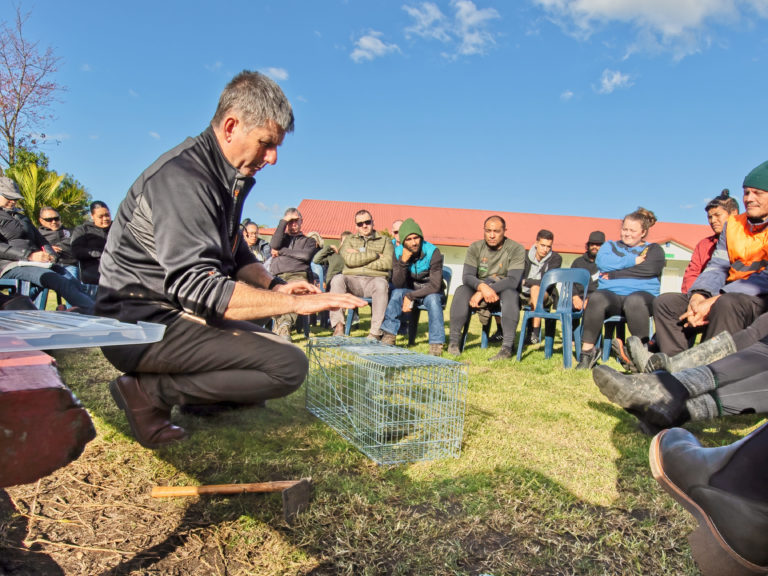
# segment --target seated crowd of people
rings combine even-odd
[[[738,259],[739,251],[748,249],[748,243],[721,234],[729,218],[739,218],[739,205],[725,190],[705,206],[712,233],[696,246],[679,293],[659,294],[661,274],[665,263],[663,248],[645,240],[656,219],[653,213],[642,208],[623,217],[619,240],[607,240],[603,231],[591,232],[584,252],[570,266],[590,271],[586,300],[574,292],[572,309],[583,312],[582,341],[578,369],[593,369],[600,355],[596,346],[606,317],[624,316],[631,336],[626,343],[614,338],[612,351],[627,370],[635,372],[663,368],[670,358],[692,346],[697,334],[716,345],[722,332],[733,334],[748,326],[768,308],[760,295],[762,274],[754,274],[759,257],[750,255],[751,260]],[[443,312],[447,298],[441,250],[425,239],[419,224],[410,218],[393,222],[390,234],[377,232],[371,212],[361,209],[354,218],[355,232],[343,231],[339,245],[326,244],[317,232],[302,233],[302,216],[296,208],[286,209],[269,242],[260,237],[259,225],[247,218],[241,227],[246,246],[273,275],[285,281],[306,280],[331,293],[350,293],[369,300],[372,313],[368,338],[393,346],[403,332],[415,305],[427,311],[429,354],[441,356],[446,340]],[[461,355],[463,328],[474,312],[485,330],[495,316],[499,328],[492,339],[502,344],[492,361],[511,358],[522,306],[536,309],[542,276],[548,271],[562,266],[562,256],[553,250],[554,233],[540,229],[530,250],[506,237],[506,222],[499,214],[486,218],[482,238],[467,248],[460,287],[456,289],[450,309],[448,354]],[[78,310],[91,311],[99,279],[98,266],[111,223],[109,208],[99,200],[90,205],[90,220],[71,231],[62,226],[60,214],[49,206],[41,208],[37,230],[15,206],[21,197],[14,182],[4,177],[0,194],[0,249],[6,264],[0,277],[25,280],[53,290]],[[261,321],[288,342],[299,315],[291,312]],[[334,336],[345,334],[345,309],[323,313]],[[534,318],[526,331],[525,345],[540,341],[540,318]],[[746,212],[739,221],[748,223],[762,215],[745,193]],[[558,291],[551,285],[542,299],[546,310],[557,304]],[[735,272],[730,262],[747,263]],[[549,336],[554,336],[554,323],[546,328]]]
[[[660,294],[661,276],[666,259],[662,247],[645,239],[657,218],[643,207],[623,217],[619,239],[606,241],[605,233],[597,229],[588,236],[585,252],[570,265],[588,270],[591,278],[584,297],[574,292],[572,310],[583,312],[579,369],[593,369],[600,355],[597,345],[606,319],[617,315],[623,317],[632,336],[626,341],[613,339],[613,352],[628,371],[653,371],[692,346],[697,336],[721,350],[722,333],[733,334],[747,327],[768,309],[763,294],[768,291],[762,254],[755,246],[755,240],[762,242],[763,228],[753,223],[768,215],[748,178],[745,182],[745,213],[740,215],[738,203],[725,190],[704,207],[713,233],[699,242],[684,276],[681,292]],[[248,250],[276,277],[285,282],[304,280],[330,293],[349,293],[368,300],[372,312],[368,338],[393,346],[409,321],[409,314],[416,306],[427,312],[429,353],[441,356],[446,339],[443,311],[447,300],[443,255],[412,218],[392,222],[391,234],[377,231],[371,211],[363,209],[354,214],[355,232],[343,231],[338,245],[327,243],[317,232],[302,232],[303,217],[296,208],[287,208],[269,242],[260,237],[259,225],[247,218],[240,227]],[[529,250],[506,236],[506,221],[499,215],[490,215],[484,222],[483,237],[467,248],[460,284],[454,293],[449,316],[448,354],[461,355],[463,329],[474,312],[486,331],[494,316],[499,327],[493,338],[502,344],[493,360],[511,359],[522,306],[535,309],[539,302],[541,280],[547,271],[562,267],[563,259],[554,249],[554,233],[542,228]],[[78,311],[91,312],[99,279],[99,262],[112,221],[108,206],[99,200],[90,204],[90,220],[71,231],[63,227],[59,213],[47,205],[40,210],[37,230],[15,205],[22,198],[14,181],[3,177],[0,198],[0,255],[5,263],[0,276],[52,289]],[[277,335],[290,342],[299,317],[296,313],[287,313],[261,320]],[[345,335],[345,309],[323,313],[334,336]],[[534,317],[524,331],[526,345],[540,341],[541,320]],[[549,286],[541,299],[547,311],[558,303],[557,288]],[[545,324],[548,336],[554,336],[554,323]]]
[[[339,243],[321,247],[322,239],[315,233],[303,234],[301,213],[295,208],[288,208],[278,224],[270,242],[260,239],[258,226],[247,219],[243,227],[243,236],[250,250],[276,276],[286,281],[306,280],[331,293],[350,293],[369,300],[371,311],[370,329],[367,338],[393,346],[415,306],[427,311],[429,352],[438,356],[442,354],[446,338],[443,312],[447,299],[443,256],[438,248],[426,239],[419,224],[411,218],[393,221],[390,235],[376,230],[373,215],[365,208],[354,215],[355,232],[343,231]],[[541,281],[547,271],[562,267],[563,257],[553,250],[554,233],[545,229],[540,230],[529,250],[506,236],[506,221],[499,215],[491,215],[484,221],[483,238],[471,244],[466,253],[460,286],[455,291],[450,309],[448,353],[453,356],[461,355],[464,327],[474,312],[485,330],[495,316],[499,329],[493,338],[501,343],[500,351],[490,360],[511,359],[522,306],[536,309],[540,298]],[[573,309],[584,312],[584,334],[580,368],[592,368],[598,359],[594,347],[605,318],[619,313],[625,316],[632,334],[640,336],[644,346],[649,340],[649,325],[654,297],[659,295],[660,279],[665,257],[661,247],[645,241],[649,228],[656,222],[653,213],[641,208],[624,218],[620,239],[606,243],[603,231],[593,231],[587,239],[585,252],[572,263],[572,267],[586,269],[590,277],[586,298],[580,293],[573,296]],[[273,332],[289,341],[298,317],[292,314],[272,318]],[[345,310],[332,310],[329,314],[329,327],[335,337],[346,333]],[[535,344],[540,340],[541,319],[533,318],[525,344]],[[548,286],[542,298],[544,308],[556,307],[559,296],[555,286]],[[547,335],[555,335],[553,325],[546,325]]]
[[[59,307],[92,314],[99,277],[99,259],[106,243],[107,234],[111,225],[111,217],[107,205],[99,200],[90,205],[91,220],[70,230],[64,227],[59,212],[51,206],[43,206],[39,212],[39,228],[35,228],[31,221],[17,205],[23,198],[15,181],[3,176],[0,180],[0,279],[27,282],[36,289],[49,289],[68,302]],[[3,297],[4,302],[0,302],[3,308],[32,308],[32,304],[14,294],[14,298]]]

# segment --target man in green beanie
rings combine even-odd
[[[747,175],[743,183],[744,213],[730,216],[723,228],[709,263],[693,284],[687,294],[664,295],[654,302],[654,317],[656,328],[656,342],[661,353],[672,356],[686,350],[696,334],[703,333],[703,344],[696,348],[703,355],[698,363],[705,364],[733,351],[729,336],[747,327],[768,309],[768,162],[764,162]]]
[[[399,328],[401,315],[413,310],[414,305],[424,305],[428,312],[428,326],[430,355],[441,356],[445,337],[443,309],[444,296],[442,288],[443,256],[434,245],[424,240],[422,230],[413,219],[408,218],[400,225],[398,234],[400,242],[395,248],[391,283],[393,287],[381,327],[383,334],[381,342],[390,345],[394,345]]]

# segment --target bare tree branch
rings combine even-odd
[[[32,131],[53,117],[49,110],[52,103],[56,101],[56,94],[65,89],[52,78],[58,69],[59,61],[50,47],[42,51],[36,42],[32,42],[24,37],[23,28],[31,13],[23,14],[17,5],[14,23],[3,22],[0,28],[0,160],[8,166],[14,164],[17,148],[33,144]]]

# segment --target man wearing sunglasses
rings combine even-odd
[[[48,242],[34,226],[32,222],[15,206],[22,199],[17,184],[9,178],[0,176],[0,278],[26,281],[38,286],[53,290],[85,314],[93,311],[93,301],[86,293],[86,288],[57,263],[57,255]]]
[[[38,230],[51,246],[55,252],[57,257],[57,262],[61,265],[71,274],[78,279],[79,275],[77,260],[72,253],[70,244],[71,240],[71,231],[63,226],[60,215],[53,207],[45,206],[40,210],[39,219],[40,226]]]
[[[355,233],[345,241],[340,252],[345,265],[341,274],[336,275],[331,282],[330,292],[335,293],[350,293],[356,296],[371,298],[371,323],[368,339],[380,340],[382,335],[381,326],[385,315],[389,294],[389,284],[388,280],[393,264],[394,247],[392,241],[375,230],[373,218],[369,211],[362,209],[355,214]],[[334,336],[344,335],[344,314],[342,310],[331,310],[330,318]]]

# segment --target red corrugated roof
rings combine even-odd
[[[602,230],[608,239],[619,238],[620,219],[609,219],[571,216],[502,212],[482,210],[400,205],[324,200],[304,199],[298,207],[303,217],[303,232],[318,231],[324,238],[338,238],[343,230],[354,231],[354,214],[361,209],[369,210],[373,216],[377,230],[390,230],[392,222],[397,219],[413,218],[422,229],[425,238],[435,244],[466,247],[482,237],[483,221],[494,213],[501,215],[507,223],[507,236],[528,248],[533,244],[537,232],[541,229],[550,229],[555,235],[554,247],[557,251],[567,253],[582,253],[590,231]],[[650,231],[648,240],[662,244],[673,241],[692,250],[700,239],[711,234],[709,225],[701,225],[659,222]]]

